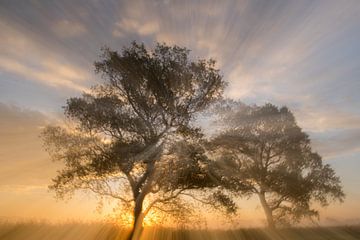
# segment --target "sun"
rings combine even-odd
[[[131,207],[126,209],[118,209],[115,213],[111,214],[111,219],[113,219],[114,223],[117,225],[124,227],[131,227],[133,226],[134,218]],[[143,227],[152,227],[160,224],[164,217],[163,213],[153,208],[147,213],[143,220]]]

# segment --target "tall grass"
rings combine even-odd
[[[259,228],[254,228],[227,230],[206,230],[174,229],[155,227],[145,228],[141,239],[146,240],[152,239],[157,240],[222,240],[230,239],[243,240],[270,240],[274,239],[293,240],[313,239],[314,240],[355,240],[360,239],[360,226],[344,226],[342,227],[333,227],[323,228],[319,227],[313,228],[288,228],[275,231]],[[3,240],[120,240],[125,239],[128,233],[128,229],[118,227],[108,223],[83,223],[73,222],[58,224],[53,224],[46,222],[0,222],[0,239]]]

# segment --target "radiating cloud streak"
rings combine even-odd
[[[61,88],[63,87],[83,91],[87,89],[83,81],[91,79],[87,71],[85,71],[77,67],[62,62],[57,54],[53,52],[51,48],[44,47],[39,43],[26,34],[5,22],[4,20],[0,19],[0,27],[2,30],[0,33],[0,70],[20,76],[25,79],[34,80],[56,88]]]
[[[58,21],[54,24],[53,29],[53,30],[55,33],[57,35],[64,38],[74,37],[78,37],[82,35],[87,32],[87,31],[86,27],[82,24],[81,23],[65,19]]]

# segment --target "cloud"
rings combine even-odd
[[[35,39],[32,36],[16,26],[12,26],[8,24],[0,19],[0,27],[2,30],[0,33],[0,69],[1,71],[20,76],[25,79],[34,80],[49,86],[60,88],[67,88],[79,91],[86,91],[87,87],[86,80],[91,79],[91,76],[85,71],[79,67],[64,63],[64,59],[56,54],[50,47]]]
[[[124,36],[129,33],[136,33],[142,36],[151,35],[157,33],[159,30],[159,23],[155,21],[152,21],[143,23],[135,19],[123,19],[116,23],[116,27],[113,31],[113,35],[117,37],[121,37]]]
[[[86,28],[82,23],[76,21],[64,19],[56,22],[55,23],[52,28],[55,34],[60,37],[65,38],[77,37],[81,36],[86,33],[87,33],[87,29]]]
[[[315,132],[323,132],[337,130],[355,130],[360,129],[360,115],[355,113],[336,108],[335,110],[333,105],[320,107],[312,106],[307,106],[305,105],[295,109],[295,114],[302,127],[308,131]],[[311,102],[312,100],[308,101]]]
[[[46,62],[40,63],[40,67],[31,67],[25,63],[15,59],[7,58],[0,57],[0,66],[3,70],[23,77],[26,79],[33,79],[41,82],[53,87],[65,87],[73,89],[80,91],[85,91],[88,89],[76,82],[83,81],[86,74],[70,66],[66,66],[51,59],[52,63]]]
[[[38,191],[43,191],[48,189],[48,186],[46,185],[19,185],[13,184],[15,185],[0,185],[0,192],[7,193],[24,194],[33,194],[37,192]]]
[[[161,25],[159,19],[155,14],[150,14],[155,12],[151,10],[155,6],[154,3],[143,1],[136,1],[132,2],[124,3],[121,9],[120,14],[121,18],[114,24],[114,27],[112,32],[114,37],[124,37],[130,34],[136,34],[143,37],[146,36],[152,36],[160,32],[160,27]],[[148,14],[141,14],[145,12]]]
[[[337,157],[338,158],[345,155],[357,153],[360,153],[360,128],[356,129],[340,130],[326,131],[328,132],[312,132],[308,133],[312,136],[312,142],[314,147],[323,157],[328,158],[333,158]]]

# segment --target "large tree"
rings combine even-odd
[[[176,46],[168,46],[164,44],[157,44],[153,50],[147,50],[144,45],[134,42],[118,52],[105,48],[100,61],[95,63],[96,72],[102,75],[104,81],[81,96],[68,99],[65,108],[65,114],[71,123],[72,128],[49,126],[44,130],[43,135],[47,149],[55,160],[61,161],[66,165],[53,180],[51,187],[61,197],[80,189],[88,189],[102,196],[110,196],[133,208],[133,230],[129,238],[134,238],[135,229],[141,229],[143,219],[150,208],[156,206],[160,209],[164,209],[161,204],[175,204],[177,198],[187,190],[203,188],[209,186],[210,179],[200,161],[207,161],[204,152],[195,147],[201,136],[200,130],[191,125],[194,115],[203,110],[211,103],[221,97],[225,85],[213,60],[191,60],[187,49]],[[189,150],[184,152],[174,147],[174,142],[183,143],[177,145]],[[148,197],[150,202],[144,210],[144,200]]]
[[[217,108],[217,112],[220,116],[220,126],[224,127],[222,131],[212,139],[211,146],[220,156],[216,162],[215,172],[222,176],[222,182],[225,187],[240,194],[254,195],[258,196],[266,216],[269,227],[273,228],[278,224],[297,222],[304,217],[318,216],[318,211],[312,208],[312,203],[316,202],[323,206],[328,205],[331,200],[343,200],[344,196],[339,178],[329,164],[323,162],[321,156],[312,150],[309,137],[297,124],[293,115],[286,107],[279,108],[271,104],[266,104],[262,106],[249,106],[236,102],[229,101]]]

